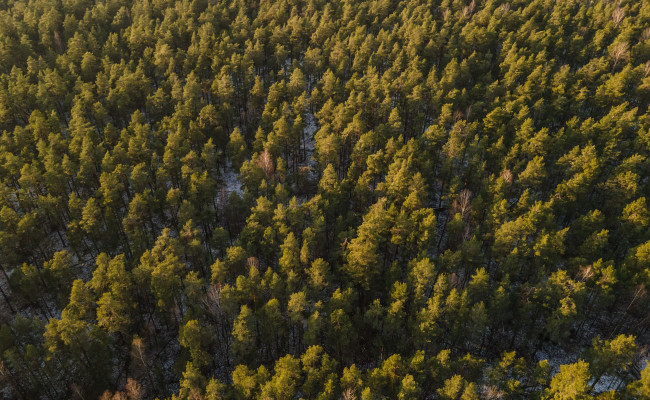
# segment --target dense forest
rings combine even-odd
[[[650,0],[1,0],[0,9],[0,397],[7,399],[377,400],[382,399],[650,399],[650,293]]]

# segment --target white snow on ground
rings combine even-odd
[[[546,348],[546,349],[537,351],[535,355],[538,361],[548,360],[549,365],[552,369],[552,375],[558,372],[560,366],[573,363],[577,361],[576,356],[565,352],[565,351],[559,348]]]
[[[9,320],[14,312],[10,312],[9,306],[6,303],[4,297],[0,296],[0,322],[6,316]],[[8,283],[5,279],[4,275],[0,274],[0,286],[3,292],[9,297],[11,297],[11,290]]]
[[[309,166],[313,168],[316,166],[316,162],[314,158],[313,159],[315,148],[315,134],[318,129],[315,116],[310,112],[308,112],[305,119],[304,138],[304,147],[306,155],[304,163],[300,164]]]
[[[620,382],[620,380],[618,377],[609,375],[603,375],[593,389],[593,393],[597,394],[600,393],[616,389]]]
[[[238,171],[234,171],[229,160],[221,175],[221,178],[223,182],[224,187],[228,195],[232,192],[237,192],[238,194],[242,194],[242,185],[238,177]]]
[[[306,175],[308,180],[313,182],[317,180],[317,168],[316,159],[314,158],[315,148],[315,135],[318,130],[317,122],[315,117],[312,112],[308,112],[305,117],[304,140],[301,149],[301,153],[304,148],[304,160],[297,165],[302,170],[306,169]],[[298,203],[301,204],[309,200],[310,196],[302,195],[297,197]],[[294,189],[296,189],[295,184],[294,185]]]
[[[306,125],[304,129],[305,135],[305,143],[307,151],[313,151],[315,146],[314,136],[318,128],[315,117],[312,112],[308,112],[305,121]]]

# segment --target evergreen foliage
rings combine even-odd
[[[0,2],[0,397],[10,399],[347,399],[650,399],[648,356],[650,300],[650,1],[461,0],[133,0],[9,0]]]

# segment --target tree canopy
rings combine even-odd
[[[650,396],[648,359],[650,294],[650,2],[627,0],[402,0],[103,0],[8,0],[0,3],[0,397],[16,399],[431,399],[641,399]]]

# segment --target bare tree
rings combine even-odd
[[[612,18],[615,24],[615,27],[618,27],[620,23],[621,23],[625,16],[625,11],[623,8],[617,7],[613,10],[612,14]]]
[[[502,391],[496,386],[495,385],[492,385],[488,386],[484,386],[481,391],[484,399],[495,400],[502,399],[506,398],[506,394]]]
[[[264,150],[260,155],[257,161],[257,165],[264,171],[267,177],[269,177],[273,174],[274,170],[274,166],[272,158],[268,150]]]
[[[475,2],[476,1],[472,0],[472,2],[468,5],[463,8],[462,14],[464,18],[468,18],[473,14],[475,7]]]
[[[577,277],[579,281],[584,282],[593,277],[594,273],[593,269],[591,265],[581,267],[578,273]]]
[[[254,266],[255,268],[259,268],[260,263],[258,258],[252,256],[247,258],[246,263],[247,268],[253,267]]]
[[[514,177],[510,169],[506,169],[501,173],[501,177],[509,184],[512,184]]]
[[[472,193],[469,189],[465,189],[461,191],[461,192],[455,202],[454,206],[461,214],[464,220],[466,218],[471,208],[471,199]]]
[[[610,56],[614,62],[613,69],[615,69],[619,61],[627,59],[629,55],[628,53],[629,49],[629,44],[626,42],[615,42],[610,48]]]
[[[147,353],[146,345],[142,339],[138,337],[135,337],[132,342],[131,353],[131,358],[134,362],[134,364],[138,366],[140,370],[139,372],[146,376],[152,391],[155,387],[155,383],[151,372],[150,359]],[[140,384],[128,377],[127,382],[127,392],[133,390],[137,390],[142,394],[142,389]],[[128,383],[131,381],[136,383]]]
[[[342,394],[342,398],[345,400],[356,400],[357,398],[353,389],[351,388],[347,388]]]
[[[131,378],[127,378],[127,382],[125,388],[126,393],[129,400],[141,400],[143,397],[142,385],[135,380]]]
[[[358,395],[354,394],[354,389],[350,388],[347,388],[343,393],[343,400],[357,400],[357,396]]]

